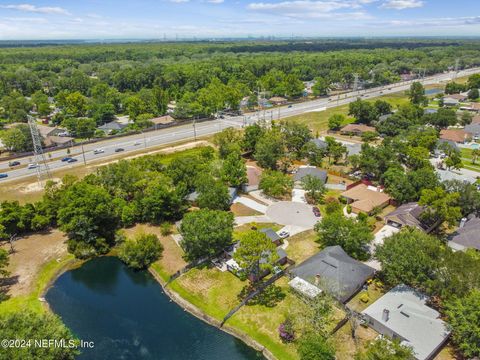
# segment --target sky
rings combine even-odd
[[[392,36],[480,36],[480,0],[282,0],[54,0],[30,1],[0,0],[0,40],[96,39],[161,39],[246,37],[251,36],[302,37],[371,36],[375,37]]]

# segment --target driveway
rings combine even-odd
[[[247,197],[240,196],[236,198],[235,198],[233,202],[236,203],[240,203],[252,209],[264,214],[267,210],[267,206],[260,203]]]
[[[257,216],[241,216],[235,217],[235,223],[237,226],[254,222],[261,223],[269,223],[273,221],[267,216],[263,215],[259,215]]]
[[[321,219],[314,216],[312,210],[312,206],[303,203],[295,202],[281,201],[273,204],[268,207],[266,214],[273,222],[284,225],[291,225],[306,229],[311,229]]]
[[[307,203],[305,196],[305,190],[301,189],[295,189],[295,187],[292,191],[292,202]]]

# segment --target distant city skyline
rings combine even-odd
[[[137,0],[133,1],[119,0],[85,0],[79,1],[65,0],[61,1],[47,0],[32,2],[0,0],[0,40],[96,39],[160,39],[207,38],[286,37],[334,37],[357,36],[371,37],[394,36],[480,36],[480,4],[471,0],[446,1],[442,0],[294,0],[288,1],[276,0]]]

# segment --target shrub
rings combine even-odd
[[[346,206],[346,210],[348,214],[351,214],[352,212],[352,208],[350,204],[349,204]]]
[[[291,342],[295,340],[295,334],[292,321],[288,318],[282,323],[281,323],[278,329],[280,338],[284,342]]]
[[[156,235],[152,234],[142,234],[133,239],[129,239],[121,245],[119,255],[120,259],[130,267],[136,269],[142,269],[146,268],[154,262],[159,259],[163,251],[163,247]]]
[[[163,222],[160,227],[160,231],[162,236],[167,236],[171,234],[172,233],[171,224],[167,222]]]

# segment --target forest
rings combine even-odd
[[[17,122],[25,122],[29,113],[43,119],[48,116],[53,124],[61,124],[73,134],[83,137],[93,137],[95,127],[112,120],[118,114],[126,114],[141,128],[149,117],[166,114],[168,103],[176,101],[174,117],[179,118],[209,117],[221,110],[237,110],[242,99],[248,98],[248,108],[256,107],[259,92],[267,96],[282,96],[293,99],[304,96],[304,82],[314,80],[313,96],[327,95],[330,89],[348,89],[353,84],[354,74],[358,74],[363,86],[371,87],[399,81],[402,75],[428,75],[453,69],[457,58],[461,69],[480,65],[480,46],[478,42],[462,40],[352,40],[213,42],[96,44],[68,44],[31,47],[15,47],[3,48],[0,57],[0,125]]]

